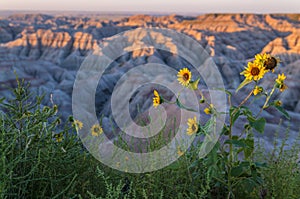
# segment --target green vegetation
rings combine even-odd
[[[192,147],[175,162],[167,167],[151,173],[133,174],[121,172],[110,168],[102,164],[88,153],[76,135],[76,121],[71,116],[68,121],[61,121],[57,114],[57,106],[45,107],[41,106],[42,96],[34,96],[29,91],[29,85],[17,79],[18,86],[12,90],[13,97],[9,99],[0,99],[0,198],[139,198],[205,198],[209,199],[220,198],[231,198],[298,199],[300,195],[300,166],[298,156],[300,150],[298,138],[290,149],[284,149],[286,144],[284,139],[280,145],[274,142],[274,150],[270,153],[265,152],[261,143],[254,144],[253,130],[263,133],[265,120],[259,116],[254,116],[249,108],[242,105],[230,108],[230,124],[224,126],[222,134],[226,138],[224,143],[218,142],[205,158],[199,159],[198,154],[199,150],[197,146]],[[201,134],[211,127],[215,115],[219,114],[213,105],[209,104],[205,112],[212,115],[212,120],[202,127],[193,117],[188,122],[188,134]],[[232,127],[239,116],[247,117],[248,123],[242,136],[236,136],[232,134]],[[183,83],[189,82],[185,85],[192,89],[197,89],[191,80],[189,71],[181,70],[179,77]],[[268,106],[274,106],[287,117],[287,113],[282,109],[278,101],[269,102],[272,91],[267,94],[264,110]],[[280,75],[277,79],[273,89],[284,89],[284,76]],[[256,85],[249,95],[263,93],[262,89]],[[157,93],[154,101],[156,106],[162,103],[161,96]],[[241,85],[239,89],[253,80],[253,76],[248,75],[248,80]],[[256,66],[250,65],[248,70],[254,70]],[[185,108],[178,100],[177,105],[181,108]],[[288,137],[288,132],[282,132]],[[207,103],[203,98],[201,102]],[[99,127],[99,133],[103,130]],[[259,74],[261,79],[263,74]],[[226,91],[229,96],[232,95]]]
[[[203,127],[196,117],[188,119],[187,123],[189,127],[186,132],[189,136],[196,135],[204,135],[209,138],[207,142],[199,143],[200,146],[203,145],[207,147],[214,146],[209,154],[201,160],[195,160],[204,164],[208,177],[206,180],[210,182],[210,190],[216,190],[214,194],[209,196],[212,198],[264,198],[269,195],[272,198],[295,198],[300,196],[289,190],[283,190],[277,193],[277,190],[285,189],[284,186],[297,190],[297,183],[294,178],[290,180],[290,176],[295,176],[299,177],[299,166],[296,162],[300,149],[296,150],[299,140],[296,140],[293,150],[288,152],[289,156],[283,153],[284,142],[280,149],[279,157],[266,161],[258,161],[254,138],[254,131],[264,134],[266,119],[260,115],[263,111],[271,106],[276,109],[289,120],[290,118],[289,114],[283,109],[281,101],[272,99],[275,92],[283,92],[288,88],[285,82],[286,77],[283,73],[278,75],[274,82],[272,89],[262,87],[259,81],[269,72],[274,72],[281,59],[265,53],[256,55],[253,61],[249,62],[245,68],[241,73],[245,78],[235,91],[237,92],[248,84],[253,86],[248,95],[236,106],[231,104],[233,95],[230,91],[221,89],[228,97],[229,106],[230,106],[228,113],[220,111],[205,98],[198,86],[199,78],[194,81],[192,79],[192,74],[188,68],[184,68],[179,71],[177,75],[179,84],[192,90],[198,91],[201,97],[200,103],[206,103],[205,113],[212,116]],[[168,102],[154,89],[153,107],[156,107],[163,103],[167,103],[176,104],[179,108],[194,112],[198,111],[185,107],[179,100],[179,93],[175,102]],[[218,119],[224,114],[229,116],[228,124],[224,124],[223,128],[220,132],[224,141],[218,140],[215,144],[212,137],[216,128]],[[253,95],[257,98],[264,98],[265,102],[258,112],[254,112],[245,104]],[[244,118],[246,122],[244,129],[239,132],[233,132],[233,128],[238,118]],[[270,187],[261,190],[259,195],[257,191],[261,187],[265,187],[267,183]],[[286,171],[292,167],[294,169],[292,173]],[[289,177],[279,176],[281,174],[287,174]],[[283,167],[284,171],[276,171]],[[276,151],[270,157],[274,158]],[[278,164],[278,159],[283,162]],[[282,163],[285,161],[290,163]]]

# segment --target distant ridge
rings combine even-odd
[[[5,11],[6,16],[0,19],[0,85],[9,85],[13,86],[16,84],[14,71],[16,71],[19,77],[31,81],[32,88],[39,93],[46,93],[44,105],[51,106],[50,93],[53,97],[53,101],[59,106],[60,113],[66,118],[70,115],[72,110],[71,95],[77,71],[87,56],[100,46],[109,46],[109,42],[122,32],[139,28],[159,28],[170,29],[186,35],[200,43],[216,64],[222,76],[226,89],[231,90],[239,85],[243,78],[240,74],[246,64],[258,53],[270,53],[280,58],[280,66],[276,72],[279,73],[284,72],[287,76],[286,81],[288,88],[279,98],[293,119],[291,123],[282,123],[283,128],[289,127],[291,137],[295,139],[299,131],[300,115],[300,14],[262,14],[240,13],[222,13],[186,15],[181,13],[171,14],[152,14],[89,12],[11,12]],[[175,54],[152,48],[139,48],[117,58],[99,83],[97,90],[96,105],[97,113],[105,115],[103,120],[110,121],[111,116],[109,99],[117,81],[127,71],[138,65],[150,63],[167,65],[177,70],[183,67],[190,67],[190,63]],[[263,116],[267,119],[266,135],[264,139],[268,142],[278,127],[280,116],[271,109],[267,109]],[[141,109],[133,111],[133,119],[139,111],[147,111],[152,102],[153,89],[150,93],[142,93],[131,102],[133,107],[141,107]],[[273,73],[264,78],[262,84],[269,85],[278,74]],[[160,42],[173,42],[171,37],[165,40],[160,36],[151,38]],[[6,87],[0,87],[0,96],[9,96]],[[192,48],[190,41],[186,41],[187,49]],[[138,41],[142,41],[143,37],[139,37]],[[246,94],[241,91],[239,95]],[[158,78],[154,74],[153,79]],[[244,128],[241,122],[240,128]]]

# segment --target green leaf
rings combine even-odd
[[[198,88],[198,84],[200,80],[200,78],[199,78],[195,81],[191,81],[188,86],[189,89],[193,90],[197,90]]]
[[[260,118],[256,120],[252,121],[254,120],[249,120],[249,118],[248,118],[250,126],[259,132],[262,133],[264,132],[265,124],[266,124],[266,120],[264,118]]]
[[[178,98],[176,100],[176,105],[177,103],[178,107],[189,111],[196,112],[197,112],[197,111],[191,108],[186,107],[180,102]]]
[[[245,148],[249,146],[243,141],[245,140],[242,139],[240,140],[227,140],[226,139],[225,144],[231,144],[235,146]]]
[[[209,136],[208,133],[211,132],[212,128],[214,124],[214,119],[213,117],[211,118],[206,122],[204,126],[199,125],[200,128],[199,133],[203,133],[205,135]]]
[[[255,121],[255,118],[254,118],[252,113],[250,109],[249,108],[245,106],[242,106],[240,107],[242,111],[242,114],[246,116],[247,117],[249,121]]]
[[[245,79],[238,87],[236,90],[236,93],[242,88],[251,82],[253,81],[251,80],[249,80]]]
[[[246,139],[245,138],[245,143],[247,146],[248,147],[244,148],[244,154],[246,159],[247,159],[253,154],[254,148],[254,140],[253,138],[249,139],[250,138]]]
[[[246,174],[249,170],[250,166],[249,168],[249,164],[246,164],[242,163],[237,166],[232,168],[231,173],[232,176],[237,177],[242,176],[240,175]]]
[[[267,168],[268,167],[267,163],[261,162],[254,162],[255,166],[261,168]]]
[[[235,135],[233,137],[232,135],[232,140],[238,140],[239,138],[239,136]]]
[[[181,166],[178,162],[174,162],[174,163],[168,166],[168,169],[175,170],[179,170]]]
[[[204,159],[204,164],[206,168],[207,166],[207,173],[209,173],[210,177],[214,178],[218,178],[221,174],[222,171],[220,167],[220,158],[218,152],[220,147],[220,143],[218,142],[217,142],[208,154]],[[213,142],[212,144],[214,144]]]
[[[239,183],[244,189],[248,194],[252,193],[254,190],[259,184],[256,182],[251,178],[246,178],[244,179]]]
[[[283,114],[286,118],[290,120],[290,117],[287,111],[282,107],[281,106],[273,105],[277,110]]]

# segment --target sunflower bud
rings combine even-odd
[[[203,98],[202,98],[198,101],[201,103],[205,103],[205,99]]]
[[[274,102],[275,106],[281,106],[282,104],[283,103],[279,100],[277,100]]]
[[[69,122],[72,122],[73,124],[74,120],[73,116],[69,116],[69,119],[68,117]]]

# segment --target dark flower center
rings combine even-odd
[[[156,104],[160,104],[160,99],[159,98],[155,98],[155,102]]]
[[[273,70],[277,65],[277,61],[275,57],[270,57],[272,58],[269,58],[265,61],[264,66],[266,69]]]
[[[253,76],[257,76],[258,75],[260,71],[259,68],[255,67],[253,69],[252,67],[251,74]]]
[[[197,128],[195,124],[193,124],[192,127],[192,131],[196,131]]]
[[[189,79],[189,75],[190,74],[186,73],[183,75],[183,79],[186,81],[190,80]]]

